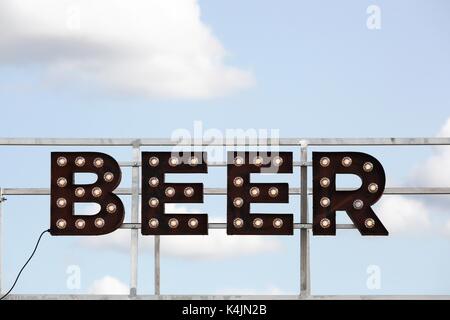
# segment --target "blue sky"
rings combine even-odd
[[[331,137],[434,136],[440,132],[450,136],[450,126],[445,127],[450,108],[450,52],[448,11],[450,4],[445,1],[253,1],[193,0],[182,6],[175,1],[134,2],[133,6],[153,18],[160,7],[173,14],[162,15],[141,34],[127,25],[126,18],[118,31],[99,33],[94,10],[90,13],[83,1],[62,1],[70,10],[55,11],[45,27],[36,14],[27,26],[19,22],[30,13],[20,7],[8,7],[11,1],[5,1],[0,20],[0,37],[0,85],[1,111],[0,137],[169,137],[178,128],[192,129],[195,121],[202,121],[204,129],[278,129],[282,137]],[[312,286],[314,294],[450,294],[450,282],[446,276],[450,261],[443,253],[450,249],[446,197],[400,197],[380,204],[380,209],[408,220],[386,218],[394,230],[388,238],[361,238],[356,231],[340,231],[336,238],[312,238]],[[236,253],[213,258],[205,254],[196,260],[180,254],[177,243],[172,243],[162,261],[162,293],[269,293],[296,294],[299,289],[299,236],[261,239],[247,245],[257,252],[251,255],[218,236],[218,244]],[[23,276],[15,291],[19,293],[86,293],[96,281],[108,275],[125,285],[129,284],[129,260],[123,238],[116,236],[124,248],[107,239],[97,246],[79,239],[47,236],[34,260]],[[4,235],[3,288],[9,287],[41,230],[48,228],[49,206],[47,197],[9,198],[4,207]],[[450,173],[444,171],[440,180],[427,178],[416,170],[423,170],[432,175],[439,160],[450,159],[447,149],[415,148],[355,148],[375,155],[385,165],[389,186],[450,184]],[[50,152],[58,150],[93,150],[89,148],[0,148],[0,187],[49,187]],[[139,293],[151,293],[153,289],[153,264],[151,242],[139,256]],[[204,205],[188,206],[193,210],[207,211],[212,218],[225,220],[225,200],[208,196]],[[58,31],[61,12],[70,16],[79,8],[82,16],[80,34]],[[225,187],[225,171],[211,168],[208,176],[187,177],[205,182],[206,187]],[[81,266],[81,286],[79,290],[68,290],[66,268],[71,265]],[[366,25],[369,5],[378,5],[381,11],[381,30],[369,30]],[[381,290],[367,289],[367,268],[376,264],[381,270]],[[292,196],[290,204],[254,207],[269,212],[298,212],[298,199]],[[131,158],[129,148],[93,148],[125,161]],[[298,187],[298,171],[291,175],[273,178]],[[113,4],[105,10],[104,19],[118,18]],[[216,242],[206,239],[190,245],[207,247]],[[129,186],[130,172],[125,168],[122,187]],[[156,67],[149,62],[147,56],[152,56],[157,51]],[[107,38],[105,51],[94,42]],[[53,0],[44,0],[42,9],[52,5]],[[115,27],[104,24],[104,30]],[[123,201],[130,208],[129,198]],[[67,50],[67,43],[75,45]]]

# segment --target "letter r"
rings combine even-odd
[[[376,159],[368,154],[355,152],[313,152],[313,235],[336,235],[336,211],[346,211],[356,227],[363,236],[387,236],[388,232],[384,226],[371,208],[381,197],[385,188],[385,172],[380,162]],[[362,186],[356,190],[348,191],[336,190],[336,174],[353,174],[359,176],[362,181]]]

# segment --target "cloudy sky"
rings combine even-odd
[[[223,133],[227,129],[253,129],[278,130],[281,137],[413,137],[450,136],[450,53],[448,12],[450,5],[447,1],[335,1],[135,0],[131,1],[45,0],[2,0],[0,6],[0,137],[170,137],[181,129],[192,130],[197,120],[207,133]],[[313,238],[311,244],[312,293],[320,294],[450,294],[450,280],[446,275],[450,261],[445,253],[450,249],[449,197],[385,196],[375,209],[392,235],[386,238],[363,238],[354,230],[341,230],[335,238]],[[297,294],[299,290],[299,234],[289,237],[228,237],[219,229],[204,237],[163,237],[161,291],[165,294]],[[127,293],[129,285],[129,231],[119,231],[99,238],[45,237],[37,255],[17,285],[16,293]],[[43,196],[23,198],[10,196],[4,206],[3,229],[3,291],[11,285],[40,232],[49,227],[49,199]],[[373,148],[324,148],[328,150],[358,150],[373,154],[384,164],[388,177],[388,186],[450,186],[450,147]],[[106,152],[121,161],[130,161],[131,151],[127,148],[34,148],[0,147],[0,187],[49,187],[50,151],[65,150],[94,150]],[[153,293],[153,238],[140,237],[138,294]],[[213,221],[225,221],[226,210],[224,197],[206,197],[204,204],[171,206],[171,212],[207,212]],[[206,183],[204,187],[225,187],[226,171],[211,168],[209,174],[185,178]],[[291,196],[289,204],[254,206],[252,210],[263,212],[293,212],[298,221],[299,199]],[[299,187],[299,173],[257,179],[261,181],[288,181],[291,187]],[[129,187],[131,179],[129,169],[124,169],[122,187]],[[338,221],[345,223],[350,220],[341,213]],[[130,198],[123,197],[124,204],[130,209]],[[298,160],[300,150],[290,149]]]

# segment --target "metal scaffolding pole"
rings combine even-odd
[[[301,297],[305,298],[309,297],[311,292],[310,287],[310,260],[309,229],[304,228],[300,230],[300,293]],[[308,168],[306,164],[308,155],[306,145],[301,145],[301,160],[303,164],[301,167],[301,190],[307,190],[308,186]],[[304,191],[301,195],[301,205],[300,220],[302,224],[308,223],[308,194]]]
[[[139,206],[139,167],[137,164],[140,158],[140,146],[138,142],[133,143],[133,160],[135,164],[132,168],[132,188],[131,193],[132,197],[131,220],[132,223],[139,223],[139,212],[138,214]],[[131,229],[131,248],[130,253],[131,259],[131,263],[130,296],[134,298],[137,294],[138,260],[138,239],[139,234],[137,229]]]

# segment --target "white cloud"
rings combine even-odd
[[[413,170],[411,180],[420,185],[434,187],[450,187],[450,146],[439,146],[433,148],[433,155],[432,155],[422,163],[419,163]],[[450,117],[437,135],[439,137],[450,137]]]
[[[280,246],[277,240],[262,236],[228,236],[225,230],[210,230],[209,236],[191,236],[169,237],[163,238],[161,242],[162,254],[166,254],[170,256],[186,258],[187,259],[223,259],[231,257],[253,255],[261,253],[273,252],[278,250]]]
[[[438,134],[438,137],[450,137],[450,118],[448,118],[446,122]]]
[[[417,234],[422,232],[430,234],[431,230],[436,234],[450,236],[450,219],[447,224],[444,223],[448,209],[449,199],[445,197],[435,197],[425,196],[417,198],[413,198],[405,196],[384,196],[380,201],[379,207],[376,211],[380,218],[387,228],[392,234],[405,233]],[[433,153],[423,161],[416,164],[409,176],[409,182],[413,185],[424,187],[450,187],[450,154],[450,147],[446,146],[436,146],[431,148]],[[450,137],[450,117],[438,132],[437,137]],[[445,217],[439,216],[443,213]]]
[[[172,257],[187,259],[211,259],[215,260],[233,257],[253,255],[263,253],[274,252],[280,249],[281,245],[279,241],[273,237],[261,236],[230,236],[226,234],[226,230],[209,230],[209,235],[205,236],[161,236],[161,251],[162,255]],[[94,238],[90,237],[82,238],[79,243],[86,247],[102,250],[117,250],[126,253],[130,251],[130,232],[127,230],[118,230],[110,234]],[[143,252],[153,252],[154,244],[152,236],[145,236],[139,235],[139,245]],[[198,213],[198,212],[179,205],[166,204],[166,213]]]
[[[116,278],[107,275],[102,278],[98,280],[95,280],[88,290],[90,294],[100,295],[104,294],[121,295],[126,294],[124,295],[129,295],[129,287],[125,284]]]
[[[404,196],[384,196],[380,201],[376,210],[376,212],[382,222],[389,231],[391,235],[395,235],[404,233],[415,234],[430,231],[431,223],[429,216],[429,210],[425,204],[418,200],[409,198]]]
[[[0,64],[29,64],[44,68],[46,77],[59,84],[64,79],[71,82],[78,81],[89,84],[96,83],[111,90],[154,97],[185,98],[207,98],[224,95],[252,85],[253,79],[251,73],[225,64],[226,51],[211,31],[200,19],[200,8],[197,0],[137,0],[123,1],[101,0],[1,0],[0,5]]]
[[[446,147],[442,147],[434,148],[433,150],[434,154],[432,155],[422,163],[418,164],[414,169],[412,173],[412,181],[419,185],[431,187],[450,187],[450,147]]]

